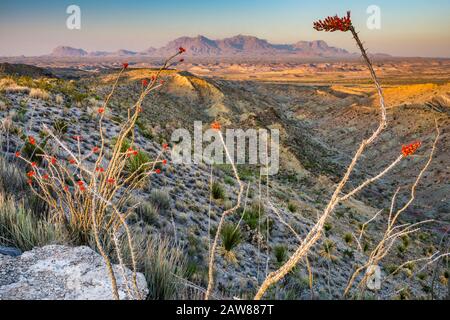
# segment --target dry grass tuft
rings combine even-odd
[[[50,98],[50,97],[49,93],[44,90],[37,88],[33,88],[30,90],[29,97],[31,98],[43,100],[49,100]]]

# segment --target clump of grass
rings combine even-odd
[[[180,284],[179,278],[183,278],[186,274],[186,260],[181,249],[170,240],[158,235],[146,235],[142,233],[136,233],[133,239],[136,255],[137,253],[137,269],[143,273],[146,279],[149,291],[148,300],[170,300],[180,298],[179,294]],[[123,253],[125,261],[131,261],[129,250],[129,246],[124,246]]]
[[[43,246],[49,244],[60,243],[64,242],[65,235],[59,227],[52,223],[44,219],[40,219],[24,206],[23,202],[16,204],[13,198],[0,194],[0,242],[4,245],[13,246],[19,248],[24,251],[30,250],[37,246]]]
[[[140,150],[138,150],[136,155],[134,155],[127,160],[126,169],[129,173],[135,173],[139,174],[143,173],[148,170],[149,166],[145,166],[144,164],[146,164],[150,162],[150,158],[148,154]]]
[[[61,95],[59,94],[55,96],[55,103],[59,105],[62,105],[64,102],[64,97]]]
[[[241,233],[240,228],[235,225],[231,223],[226,223],[221,230],[222,247],[220,248],[222,253],[226,260],[230,262],[236,263],[237,259],[234,250],[242,241],[242,237]]]
[[[53,123],[53,127],[55,131],[55,133],[59,135],[63,135],[67,133],[68,129],[68,123],[66,120],[62,119],[56,119]]]
[[[273,249],[274,255],[278,264],[282,264],[286,260],[287,256],[287,247],[284,245],[276,245]]]
[[[225,190],[222,185],[218,182],[217,181],[213,181],[211,188],[211,192],[213,199],[217,200],[221,199],[221,200],[225,199]]]
[[[0,193],[2,194],[6,193],[11,194],[19,194],[26,189],[26,180],[22,170],[19,169],[19,167],[12,163],[7,162],[3,157],[0,157]]]
[[[327,235],[331,230],[332,228],[332,224],[328,223],[325,223],[324,226],[324,230]]]
[[[347,244],[351,244],[353,240],[353,237],[351,233],[346,233],[343,238],[344,240]]]
[[[158,208],[153,205],[153,204],[148,202],[144,202],[137,208],[137,212],[143,221],[149,224],[155,224],[157,221],[158,216],[159,212]]]
[[[31,90],[30,89],[29,87],[17,84],[13,79],[9,78],[5,78],[0,80],[0,91],[1,91],[9,93],[27,93]]]
[[[336,249],[336,245],[333,241],[329,240],[325,240],[323,244],[321,250],[320,248],[319,254],[326,259],[330,261],[333,261],[337,259],[338,258],[334,255],[335,247]]]
[[[170,207],[170,197],[169,193],[165,190],[152,190],[149,197],[150,201],[159,211],[163,211],[169,209]]]
[[[44,90],[37,88],[33,88],[30,90],[29,97],[31,98],[45,100],[49,100],[50,98],[50,97],[49,93]]]
[[[298,207],[296,203],[292,201],[289,201],[288,206],[288,210],[293,213],[295,213],[298,209]]]

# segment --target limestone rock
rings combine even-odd
[[[25,252],[19,257],[0,255],[0,299],[31,300],[106,300],[113,299],[110,280],[105,263],[100,255],[87,246],[73,247],[58,245],[50,245]],[[132,283],[132,271],[125,267],[125,272],[128,282],[124,280],[119,266],[114,264],[114,268],[120,299],[136,299]],[[137,273],[137,283],[140,294],[144,299],[148,293],[147,283],[142,273]],[[128,296],[127,283],[133,297]]]

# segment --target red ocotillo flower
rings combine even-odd
[[[35,145],[36,143],[36,141],[34,137],[30,136],[29,135],[28,140],[31,145]]]
[[[96,146],[94,146],[92,150],[93,153],[98,153],[100,150],[100,148]]]
[[[180,54],[186,52],[186,49],[182,47],[179,47],[179,52]]]
[[[68,192],[69,191],[69,187],[67,185],[65,186],[64,186],[63,190],[64,188],[64,191]]]
[[[164,150],[167,150],[169,146],[167,143],[164,143],[162,146]]]
[[[69,160],[70,165],[71,164],[75,164],[76,162],[76,160],[72,158],[72,159]]]
[[[55,165],[57,161],[55,157],[51,157],[51,164],[54,165]]]
[[[27,179],[27,184],[31,186],[32,186],[32,182],[33,183],[31,179],[29,179],[28,181]]]
[[[28,172],[27,175],[29,178],[33,178],[35,175],[36,174],[35,171],[32,170]]]
[[[412,143],[408,145],[403,145],[402,148],[402,153],[404,157],[406,157],[415,153],[417,149],[421,146],[421,142],[419,141]]]
[[[211,128],[218,131],[221,129],[221,124],[218,122],[216,121],[211,124]]]
[[[124,63],[122,64],[123,68],[123,69],[127,69],[129,65],[128,63]]]
[[[36,162],[32,162],[31,165],[33,167],[37,167],[37,163]]]
[[[161,170],[160,169],[156,169],[155,172],[156,174],[160,174],[161,172]]]
[[[147,87],[148,85],[148,80],[144,79],[142,81],[142,85],[143,87]]]
[[[104,168],[102,167],[96,167],[95,171],[96,169],[96,172],[100,172],[100,173],[104,172]]]
[[[19,158],[21,155],[21,153],[20,152],[16,152],[15,155],[15,157]]]
[[[167,160],[165,159],[163,160],[162,161],[163,165],[166,165],[167,164]]]
[[[103,107],[99,107],[101,108],[98,108],[98,112],[99,114],[103,114],[105,110]]]
[[[48,174],[44,174],[43,177],[44,180],[48,180],[49,179],[49,175]]]
[[[109,184],[115,184],[115,179],[113,178],[108,178],[107,181]]]
[[[85,191],[86,189],[84,185],[84,182],[80,180],[80,181],[77,182],[77,183],[79,187],[80,191]]]
[[[315,22],[314,23],[314,29],[318,31],[322,31],[331,32],[340,31],[344,32],[349,31],[352,25],[350,14],[350,11],[348,11],[346,16],[341,18],[336,15],[332,17],[330,16],[327,17],[323,20],[319,20]]]

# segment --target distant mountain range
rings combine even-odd
[[[350,53],[344,49],[329,46],[326,42],[321,40],[311,41],[302,41],[292,44],[272,44],[265,40],[252,36],[239,35],[229,38],[214,40],[209,39],[200,35],[196,37],[181,37],[169,42],[167,45],[159,49],[151,47],[144,51],[140,52],[136,52],[123,49],[113,52],[99,51],[91,52],[66,46],[60,46],[54,49],[50,55],[56,57],[104,57],[127,56],[144,56],[161,57],[170,55],[177,51],[179,47],[183,47],[187,49],[186,56],[207,57],[216,57],[220,56],[224,57],[242,56],[246,57],[271,56],[293,56],[309,58],[322,57],[326,58],[331,57],[355,57],[356,54]]]

